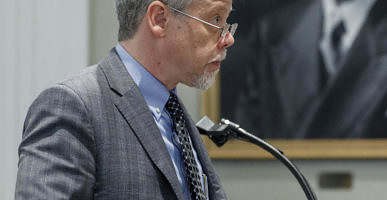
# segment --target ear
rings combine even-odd
[[[159,37],[164,37],[166,33],[166,30],[168,19],[169,10],[167,8],[165,4],[159,1],[153,1],[148,7],[146,15],[146,20],[147,24],[151,31],[154,36]]]

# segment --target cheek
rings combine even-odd
[[[209,34],[204,30],[197,29],[195,32],[194,29],[191,35],[190,33],[190,37],[187,37],[185,43],[179,51],[183,54],[185,54],[184,57],[187,60],[183,61],[188,64],[187,65],[191,66],[191,72],[194,72],[196,74],[201,74],[205,69],[207,64],[214,55],[215,57],[217,47],[216,43],[212,41]]]
[[[205,39],[198,39],[193,42],[192,48],[193,52],[192,52],[197,58],[198,59],[203,60],[201,59],[206,59],[212,55],[213,53],[213,49],[209,43],[209,41],[204,38]]]

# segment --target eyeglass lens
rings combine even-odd
[[[235,23],[231,25],[230,24],[226,24],[224,28],[223,29],[222,34],[221,32],[221,37],[226,37],[224,36],[228,33],[230,33],[232,37],[235,33],[238,25],[239,24]]]

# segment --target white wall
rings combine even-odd
[[[89,20],[90,28],[90,45],[89,43],[90,51],[90,64],[96,64],[108,54],[111,48],[113,48],[117,43],[118,23],[116,17],[114,5],[114,0],[91,0],[90,3],[90,22]]]
[[[22,126],[28,107],[36,96],[42,89],[55,82],[62,79],[70,73],[77,71],[88,64],[89,38],[89,0],[0,0],[0,7],[0,121],[0,191],[0,200],[13,199],[17,167],[17,147],[21,139]]]

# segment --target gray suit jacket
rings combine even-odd
[[[143,97],[113,48],[110,53],[99,65],[87,68],[80,74],[66,80],[42,92],[31,106],[26,118],[23,131],[23,138],[19,148],[19,165],[15,195],[16,199],[112,199],[116,200],[123,199],[183,199],[181,187],[179,183],[170,157],[159,130]],[[188,114],[186,112],[188,127],[193,144],[208,180],[209,195],[210,199],[227,199],[198,132]]]

